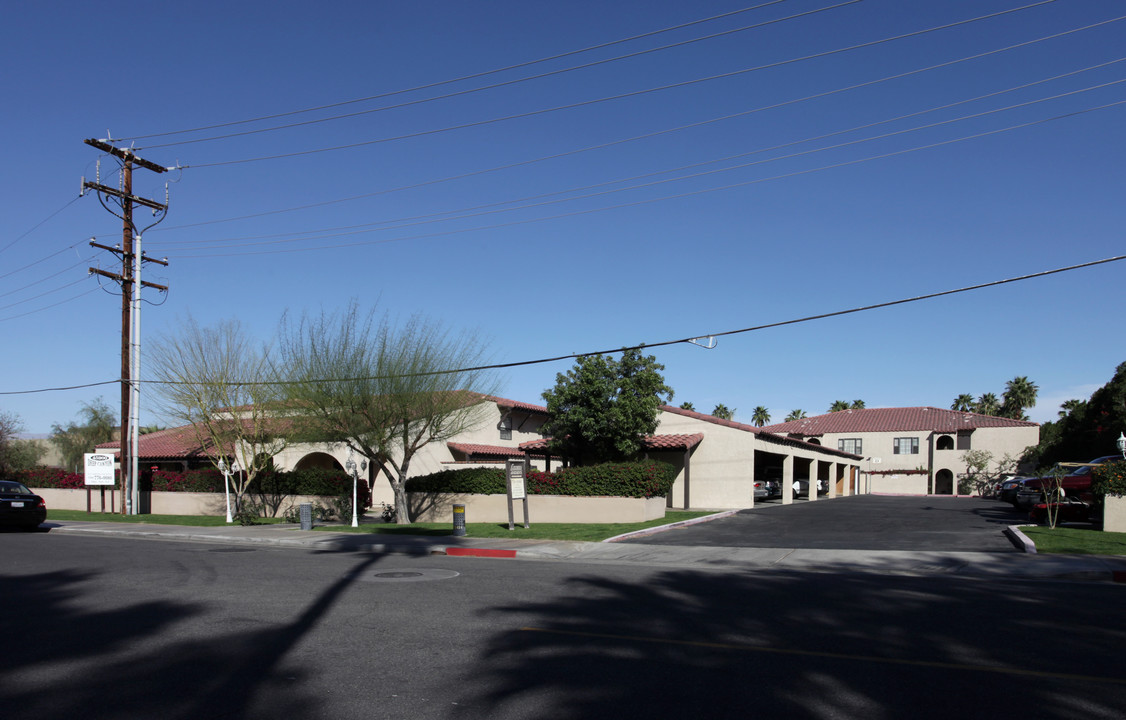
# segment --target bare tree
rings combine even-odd
[[[285,391],[295,427],[295,439],[344,445],[368,460],[372,482],[382,473],[394,491],[397,523],[410,523],[405,487],[413,458],[429,443],[442,441],[481,423],[483,404],[495,391],[493,373],[479,367],[485,364],[485,347],[474,334],[452,335],[440,324],[417,315],[401,325],[395,325],[385,316],[377,319],[374,310],[363,313],[354,301],[343,312],[303,318],[294,326],[283,320],[280,345],[288,379]]]
[[[16,471],[33,467],[43,455],[44,449],[32,441],[19,438],[19,433],[23,432],[23,424],[18,416],[10,413],[0,412],[0,479],[4,478]]]
[[[203,328],[189,317],[177,336],[162,335],[151,344],[150,361],[154,391],[166,416],[192,426],[202,450],[218,469],[220,461],[239,462],[242,472],[231,476],[236,508],[241,508],[243,497],[257,476],[271,464],[272,457],[286,447],[285,419],[280,416],[278,401],[280,390],[271,366],[270,348],[253,339],[238,320],[224,321],[212,328]]]

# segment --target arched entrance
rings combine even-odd
[[[953,483],[954,479],[952,471],[945,469],[941,469],[935,475],[935,487],[934,492],[938,495],[954,495],[954,487]]]
[[[345,471],[343,467],[332,455],[322,452],[313,452],[303,457],[295,464],[294,469],[298,470],[319,469]]]

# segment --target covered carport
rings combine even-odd
[[[798,500],[815,501],[820,498],[829,499],[857,493],[856,479],[861,457],[800,440],[767,433],[758,433],[755,437],[755,478],[759,479],[762,472],[769,478],[777,478],[781,484],[780,496],[768,501],[788,505]],[[752,507],[756,502],[752,494]]]

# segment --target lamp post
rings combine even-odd
[[[230,500],[229,483],[229,479],[230,469],[224,458],[220,458],[218,464],[218,468],[224,477],[225,483],[226,511],[226,523],[233,523]]]
[[[348,458],[345,466],[347,470],[353,477],[353,495],[352,518],[351,527],[358,527],[358,494],[357,490],[358,486],[358,470],[366,470],[367,464],[367,460],[362,460],[358,469],[354,459],[354,452],[350,449]]]
[[[1123,456],[1124,459],[1126,459],[1126,433],[1120,432],[1120,437],[1117,439],[1116,444],[1118,449]]]

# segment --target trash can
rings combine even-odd
[[[312,503],[303,503],[299,505],[299,510],[300,526],[301,530],[313,530]]]
[[[453,536],[466,536],[465,511],[465,504],[453,504]]]

